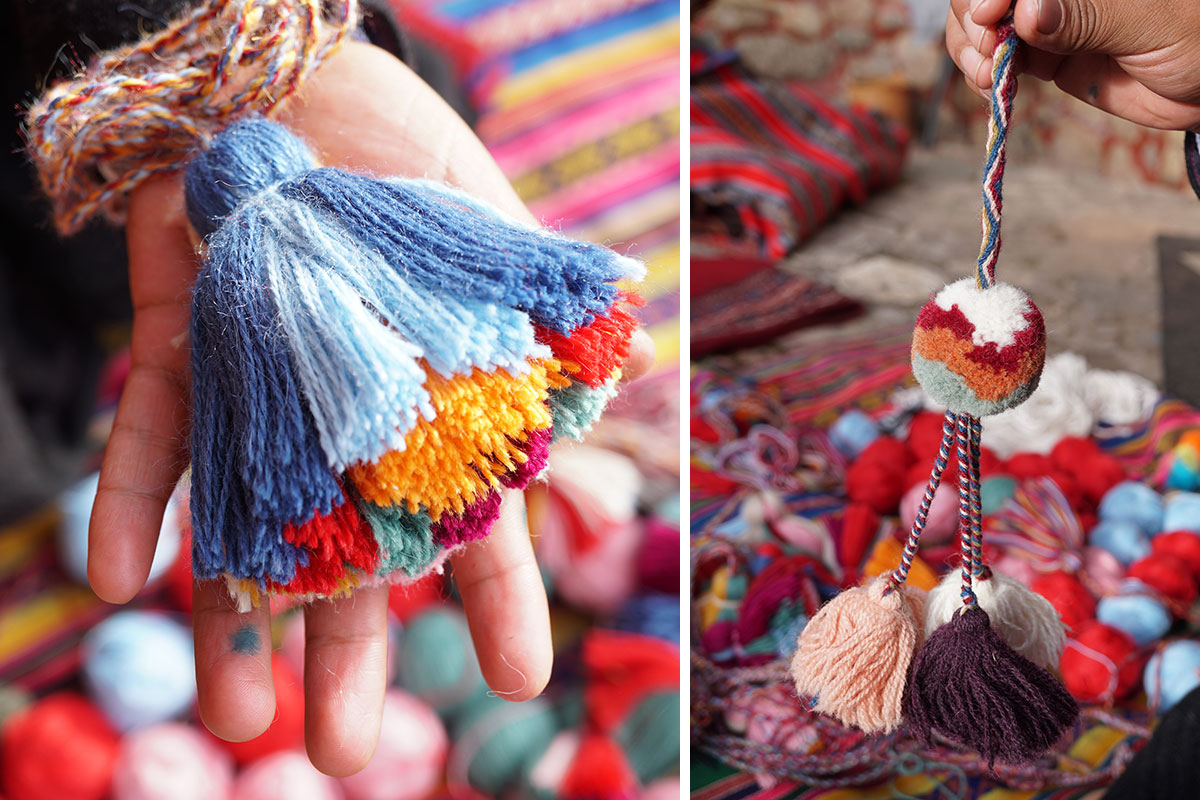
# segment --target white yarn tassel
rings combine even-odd
[[[1065,643],[1065,628],[1056,610],[1050,602],[1015,579],[993,572],[989,578],[976,578],[973,585],[979,607],[988,614],[992,626],[1011,648],[1040,666],[1056,672]],[[963,607],[961,595],[961,574],[953,569],[928,595],[925,610],[925,637],[950,620],[955,612]]]

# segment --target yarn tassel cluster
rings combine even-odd
[[[1045,357],[1045,326],[1038,308],[1020,290],[994,280],[1000,245],[1001,192],[1009,117],[1016,88],[1013,60],[1018,41],[1010,19],[1001,25],[995,54],[988,152],[983,183],[983,239],[975,276],[947,286],[921,310],[913,343],[913,372],[928,394],[947,408],[939,452],[896,571],[838,595],[815,615],[801,635],[791,669],[799,693],[812,697],[813,706],[867,732],[889,732],[904,723],[928,747],[939,737],[977,751],[990,763],[1033,761],[1058,741],[1079,714],[1075,701],[1049,669],[1057,664],[1066,637],[1054,607],[1019,582],[993,573],[983,562],[980,484],[981,415],[1000,412],[1021,403],[1036,389]],[[929,510],[951,453],[957,449],[961,573],[949,576],[926,597],[904,586]]]
[[[189,164],[185,178],[187,216],[203,243],[204,261],[194,288],[191,322],[193,391],[192,453],[193,566],[197,579],[223,578],[244,606],[258,601],[262,592],[309,598],[340,595],[361,584],[417,579],[439,568],[450,552],[486,535],[499,513],[501,489],[523,489],[545,469],[549,444],[563,436],[578,438],[589,429],[613,393],[637,323],[629,310],[640,300],[616,284],[642,275],[642,264],[607,249],[527,226],[450,187],[421,180],[372,178],[318,165],[304,144],[279,124],[248,118],[222,131]]]

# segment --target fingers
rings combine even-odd
[[[1168,99],[1151,90],[1120,68],[1118,64],[1107,56],[1092,54],[1063,59],[1050,77],[1061,89],[1090,104],[1107,112],[1145,126],[1169,130],[1188,130],[1200,125],[1200,106]]]
[[[955,0],[955,5],[967,7],[962,11],[969,14],[971,20],[975,23],[982,26],[992,26],[999,22],[1008,12],[1011,5],[1011,0],[972,0],[968,3],[964,0]]]
[[[379,736],[383,700],[387,679],[387,605],[388,589],[387,585],[358,589],[350,597],[315,602],[305,608],[306,649],[304,674],[306,747],[310,760],[320,771],[333,776],[350,775],[362,769],[373,755]]]
[[[233,607],[223,584],[217,581],[207,581],[193,586],[194,639],[199,712],[203,722],[214,735],[229,741],[244,741],[258,736],[269,727],[275,715],[275,699],[270,662],[271,646],[269,610],[264,606],[241,614]]]
[[[1171,2],[1155,4],[1130,3],[1125,0],[1019,0],[1014,11],[1014,26],[1019,36],[1032,47],[1061,54],[1098,53],[1114,56],[1131,55],[1153,51],[1171,44],[1174,39],[1170,26],[1164,24],[1164,19],[1178,20],[1183,16],[1195,16],[1195,0],[1186,0],[1178,4]],[[1180,13],[1172,13],[1175,6]]]
[[[948,52],[962,73],[967,84],[975,93],[986,98],[992,82],[991,75],[992,59],[983,55],[975,45],[985,38],[988,31],[973,23],[974,29],[982,31],[975,40],[971,39],[961,17],[956,15],[953,5],[948,15],[946,25],[946,44]]]
[[[483,675],[490,688],[502,698],[515,701],[525,700],[540,695],[549,679],[553,660],[547,602],[541,576],[536,564],[525,520],[523,495],[518,492],[508,492],[499,517],[488,539],[471,546],[454,560],[453,573],[465,610]]]
[[[131,348],[132,362],[105,454],[89,531],[88,573],[95,593],[107,602],[126,603],[142,588],[148,575],[167,500],[186,463],[185,440],[187,429],[188,289],[195,275],[195,262],[184,226],[178,183],[160,180],[149,183],[132,194],[127,229],[131,291],[135,312]]]

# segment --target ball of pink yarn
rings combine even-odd
[[[1008,554],[1004,554],[993,560],[989,565],[993,571],[1020,581],[1028,585],[1039,575],[1033,568],[1031,562]]]
[[[430,795],[440,782],[448,749],[448,738],[440,719],[426,703],[403,691],[392,689],[386,693],[379,743],[374,755],[366,767],[357,774],[341,779],[342,787],[348,800],[420,800]]]
[[[164,723],[144,728],[123,738],[115,768],[112,792],[112,800],[227,800],[233,781],[232,758],[198,730],[180,723]]]
[[[952,487],[946,487],[937,492],[933,500],[922,537],[922,542],[930,544],[944,544],[956,534],[958,519],[957,506],[958,496]],[[925,482],[912,486],[902,497],[900,505],[900,519],[902,528],[906,531],[910,529],[918,509],[923,499],[926,487]]]
[[[343,793],[336,780],[317,771],[303,752],[295,751],[280,751],[265,757],[251,764],[238,777],[234,785],[232,800],[329,800],[344,800]]]
[[[1105,550],[1095,547],[1087,547],[1084,551],[1084,572],[1086,576],[1086,583],[1093,592],[1100,596],[1106,596],[1117,592],[1125,575],[1125,568],[1115,556]]]

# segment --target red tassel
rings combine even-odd
[[[574,378],[593,388],[601,387],[611,378],[613,371],[620,367],[629,355],[631,334],[638,325],[637,320],[621,305],[636,306],[644,305],[644,300],[633,292],[622,292],[620,298],[605,316],[597,316],[591,324],[572,331],[568,337],[537,325],[535,332],[537,341],[549,345],[554,356]]]
[[[589,734],[582,740],[560,788],[559,795],[568,800],[633,800],[637,795],[637,781],[624,754],[618,745],[607,737],[599,734]]]
[[[288,524],[282,534],[285,540],[304,549],[308,554],[308,565],[298,566],[293,580],[285,585],[270,583],[271,592],[293,594],[332,594],[337,592],[348,566],[370,573],[375,572],[379,559],[378,546],[368,526],[359,514],[355,506],[343,492],[342,502],[332,508],[328,514],[317,514],[311,521],[299,526]]]

